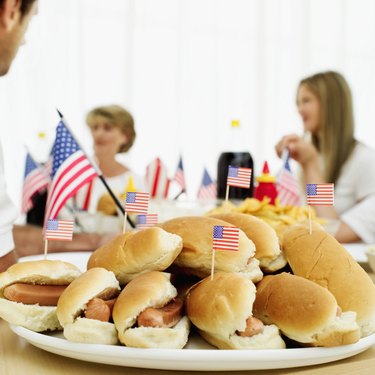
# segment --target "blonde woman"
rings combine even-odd
[[[342,243],[361,241],[368,243],[375,243],[375,151],[354,138],[354,121],[351,91],[344,77],[336,72],[330,71],[313,75],[302,80],[298,86],[297,95],[297,106],[303,122],[305,135],[310,135],[311,141],[306,141],[306,136],[302,137],[292,134],[284,136],[276,146],[276,152],[280,157],[284,149],[288,149],[291,157],[298,162],[302,170],[303,183],[335,183],[335,206],[316,206],[318,216],[339,220],[339,224],[335,237]]]
[[[119,154],[128,152],[135,140],[136,136],[133,117],[129,112],[122,107],[117,105],[109,105],[95,108],[88,113],[86,118],[86,122],[90,130],[93,140],[94,155],[97,163],[113,192],[119,197],[123,194],[129,182],[130,176],[133,181],[133,185],[138,190],[142,190],[144,185],[143,180],[126,166],[118,161],[115,157]],[[102,182],[97,178],[92,183],[85,186],[81,189],[69,204],[73,204],[76,208],[93,213],[99,210],[109,215],[116,214],[116,207],[109,196]],[[66,209],[63,215],[66,216]]]

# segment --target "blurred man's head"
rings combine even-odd
[[[16,55],[18,48],[24,41],[24,35],[27,29],[29,23],[33,15],[35,14],[37,6],[37,0],[0,0],[0,76],[7,74],[13,60]]]

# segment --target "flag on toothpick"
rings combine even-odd
[[[228,171],[227,182],[227,186],[232,186],[246,188],[250,188],[251,177],[252,173],[252,169],[250,168],[237,167],[229,166]]]
[[[211,280],[213,280],[215,259],[215,252],[219,250],[234,251],[238,251],[239,243],[239,228],[230,226],[213,226],[213,243],[212,248],[211,271]]]
[[[148,210],[150,195],[149,193],[139,192],[128,192],[126,195],[126,199],[125,212],[128,213],[132,212],[136,213],[147,214]]]
[[[180,186],[182,191],[186,191],[186,185],[185,181],[184,170],[183,166],[182,157],[180,157],[176,172],[174,179]]]
[[[55,219],[67,200],[73,196],[82,186],[89,182],[98,175],[96,171],[62,120],[57,126],[56,137],[53,147],[52,153],[53,157],[52,172],[52,182],[49,188],[46,208],[45,219]]]
[[[143,215],[137,215],[137,224],[136,228],[138,229],[142,229],[156,225],[158,222],[158,214],[145,214]]]
[[[73,227],[74,225],[72,220],[51,220],[51,219],[47,221],[45,232],[45,240],[53,240],[70,241],[72,240],[73,232]]]
[[[278,176],[278,181],[277,186],[278,196],[279,200],[282,205],[288,205],[297,206],[301,204],[300,197],[297,182],[291,170],[289,163],[289,153],[287,153],[285,157],[283,167]]]
[[[197,196],[198,199],[212,199],[216,198],[217,194],[217,189],[216,184],[211,178],[206,169],[205,167],[202,180],[201,185],[198,191]]]
[[[36,193],[44,191],[48,186],[50,182],[50,177],[45,171],[43,167],[37,164],[31,156],[29,152],[27,152],[25,169],[23,187],[22,202],[21,209],[22,213],[26,213],[33,207],[33,203],[32,198]]]
[[[146,179],[147,189],[151,196],[151,197],[166,198],[168,194],[170,182],[167,175],[167,170],[165,166],[160,159],[161,158],[157,158],[147,166],[146,171]]]
[[[334,204],[334,183],[324,183],[322,184],[306,184],[307,204],[310,206],[314,206],[325,205],[329,206]]]
[[[227,226],[214,226],[213,235],[213,250],[223,250],[238,251],[239,243],[239,228],[235,227]]]

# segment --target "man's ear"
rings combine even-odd
[[[3,0],[3,4],[0,9],[0,27],[3,29],[7,31],[12,29],[15,24],[19,22],[21,15],[20,9],[22,0]]]

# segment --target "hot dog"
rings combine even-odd
[[[215,214],[209,216],[225,221],[234,225],[241,229],[246,234],[248,238],[254,242],[256,249],[255,254],[255,258],[259,260],[261,269],[265,272],[270,273],[282,268],[287,264],[286,259],[280,248],[279,240],[275,231],[269,224],[258,218],[249,214],[235,213],[225,213],[221,214]]]
[[[170,274],[156,271],[150,271],[139,276],[126,285],[119,296],[115,304],[113,312],[113,319],[119,334],[119,340],[128,347],[149,348],[183,348],[187,343],[189,332],[189,321],[186,316],[183,316],[183,302],[177,298],[177,291],[170,281]]]
[[[179,271],[202,278],[210,275],[211,271],[212,244],[213,226],[233,226],[232,224],[215,218],[207,217],[189,216],[191,217],[181,217],[169,220],[159,225],[166,231],[172,233],[179,235],[183,241],[183,249],[174,262],[173,266],[177,267]],[[238,251],[218,251],[215,255],[215,270],[219,271],[232,272],[238,273],[246,277],[255,282],[259,281],[263,275],[259,267],[259,261],[254,258],[255,250],[254,244],[240,228],[239,235],[239,242]]]
[[[255,285],[249,280],[241,275],[222,272],[218,272],[214,274],[212,281],[210,276],[193,286],[188,293],[186,300],[186,308],[187,314],[192,323],[197,327],[200,334],[203,338],[211,344],[221,349],[276,349],[285,347],[285,342],[281,339],[278,328],[274,325],[266,325],[260,320],[253,317],[253,302],[255,298]]]
[[[180,237],[167,232],[158,227],[153,227],[140,231],[134,231],[125,233],[120,235],[105,245],[96,250],[91,256],[88,262],[87,268],[102,267],[114,273],[122,286],[137,276],[147,271],[155,270],[162,271],[169,267],[180,252],[182,248],[182,241]]]
[[[4,297],[11,301],[18,302],[26,304],[38,304],[44,306],[56,306],[59,298],[62,293],[67,286],[67,285],[60,286],[58,285],[36,285],[20,283],[16,283],[11,285],[4,288]]]
[[[106,322],[110,321],[112,314],[114,303],[115,305],[116,298],[108,300],[104,300],[100,298],[92,298],[87,304],[86,310],[84,312],[84,316],[89,319],[93,319],[101,321]]]
[[[306,279],[287,273],[267,276],[257,285],[257,291],[253,311],[255,316],[270,324],[276,324],[285,336],[309,346],[323,346],[325,347],[356,343],[360,337],[360,331],[356,321],[356,314],[352,312],[341,312],[333,295],[326,289]]]
[[[69,263],[56,260],[42,260],[19,263],[12,266],[5,272],[0,275],[0,317],[13,324],[20,325],[37,332],[47,330],[62,329],[56,316],[56,306],[58,298],[66,287],[81,273],[78,268]]]
[[[114,344],[118,342],[116,329],[112,321],[112,310],[117,296],[120,290],[119,283],[112,272],[108,271],[103,268],[92,268],[84,273],[70,284],[63,292],[59,299],[57,306],[57,316],[61,325],[65,329],[63,333],[65,338],[70,341],[83,343]]]
[[[313,225],[311,235],[309,232],[309,226],[302,224],[291,226],[284,234],[283,243],[283,247],[289,263],[294,274],[308,279],[326,288],[333,294],[341,308],[345,311],[353,311],[357,313],[357,322],[361,328],[362,337],[367,336],[375,331],[375,286],[369,276],[364,270],[352,257],[335,238],[323,230],[323,228],[316,224]]]

